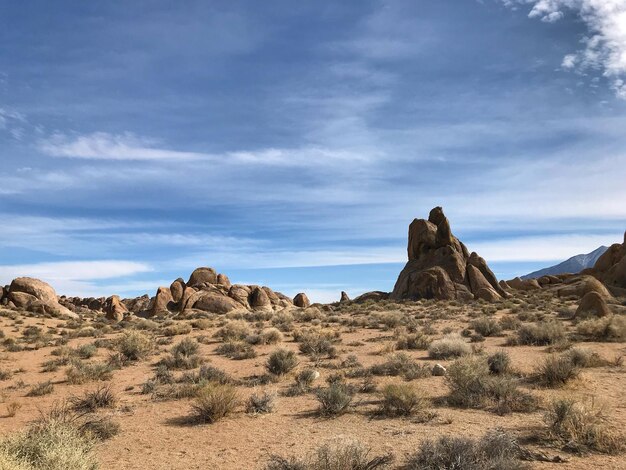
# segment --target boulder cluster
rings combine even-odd
[[[10,285],[0,288],[0,303],[6,307],[19,309],[41,314],[61,316],[77,317],[75,313],[59,303],[59,299],[54,289],[48,284],[40,280],[28,277],[20,277],[13,280]]]
[[[409,225],[408,242],[408,261],[398,278],[390,298],[394,300],[439,299],[452,299],[465,300],[480,299],[488,301],[495,301],[507,296],[484,259],[474,252],[470,254],[465,245],[452,234],[449,222],[445,216],[441,207],[436,207],[430,211],[428,219],[416,219]]]
[[[602,255],[598,259],[593,268],[583,271],[592,275],[598,279],[615,292],[615,295],[626,295],[626,231],[624,234],[624,240],[622,244],[617,243],[613,245]]]

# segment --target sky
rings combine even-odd
[[[303,291],[314,301],[337,301],[341,289],[354,296],[369,290],[391,290],[406,259],[407,226],[415,218],[425,218],[432,207],[442,205],[456,236],[486,259],[498,277],[507,279],[622,240],[626,224],[626,0],[502,0],[216,1],[112,0],[107,2],[0,0],[0,284],[24,274],[49,281],[61,294],[87,296],[151,294],[199,266],[212,266],[238,283],[263,284],[290,295]]]

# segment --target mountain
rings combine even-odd
[[[545,275],[553,275],[567,273],[579,273],[584,269],[593,267],[600,256],[609,249],[605,246],[601,246],[588,254],[581,254],[574,256],[559,264],[536,271],[520,277],[523,279],[527,279],[538,278]]]

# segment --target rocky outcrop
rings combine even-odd
[[[268,295],[265,290],[257,286],[255,286],[249,296],[248,301],[249,305],[254,309],[271,309],[272,304]]]
[[[201,267],[194,270],[185,286],[192,287],[198,287],[204,284],[217,284],[217,275],[216,271],[212,268],[208,267]]]
[[[585,271],[597,278],[610,288],[614,287],[620,289],[626,289],[626,231],[624,234],[624,242],[621,244],[613,244],[597,261],[592,269]]]
[[[186,285],[182,278],[177,278],[170,286],[170,291],[172,298],[173,302],[178,303],[182,299],[183,295]]]
[[[605,298],[596,292],[590,291],[583,296],[577,309],[575,315],[577,317],[585,317],[589,316],[602,317],[612,314]]]
[[[304,293],[299,293],[294,297],[293,302],[293,304],[297,307],[302,308],[306,308],[310,306],[310,302],[306,294]]]
[[[390,294],[388,292],[378,291],[370,291],[372,292],[367,292],[361,295],[356,297],[353,302],[358,304],[370,301],[377,302],[389,299]]]
[[[390,296],[392,300],[417,299],[455,299],[462,300],[481,299],[491,301],[498,300],[507,295],[483,258],[474,252],[470,254],[465,245],[453,235],[448,220],[445,216],[441,207],[437,207],[431,210],[428,220],[416,218],[409,227],[407,252],[408,262],[400,274]]]
[[[21,309],[35,313],[44,314],[77,317],[77,314],[59,303],[56,293],[50,285],[38,279],[27,277],[21,277],[13,280],[10,285],[6,294],[7,304],[12,303],[15,308]]]
[[[540,290],[541,286],[536,279],[530,279],[524,280],[518,277],[507,281],[506,281],[509,286],[513,289],[523,291],[527,291]]]
[[[229,288],[231,287],[231,283],[227,275],[219,273],[217,277],[217,281],[216,283],[227,288]]]
[[[125,305],[123,304],[118,295],[113,295],[106,299],[103,310],[107,319],[116,322],[122,321],[129,312]]]
[[[345,303],[350,302],[350,299],[348,295],[348,294],[344,291],[341,292],[340,303]]]
[[[560,297],[576,297],[581,298],[590,292],[594,292],[606,299],[612,298],[612,296],[606,287],[594,277],[589,275],[585,275],[581,276],[576,276],[569,279],[564,283],[564,287],[559,287],[556,294]]]

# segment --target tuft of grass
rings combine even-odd
[[[139,331],[128,331],[123,333],[115,342],[115,349],[126,361],[138,361],[147,358],[153,351],[155,347],[155,342],[153,337]]]
[[[113,408],[117,402],[117,397],[109,384],[97,388],[92,391],[86,391],[82,397],[71,397],[69,401],[71,404],[73,410],[85,412],[93,412],[101,408]]]
[[[487,361],[489,368],[490,373],[495,374],[505,374],[510,372],[511,368],[511,360],[509,354],[505,351],[499,351],[488,356]]]
[[[430,369],[426,366],[422,366],[405,353],[400,352],[391,355],[384,363],[374,365],[370,368],[370,372],[375,375],[384,376],[401,376],[407,380],[412,380],[418,378],[423,378],[431,375]]]
[[[236,360],[242,360],[246,359],[255,358],[257,354],[253,347],[246,342],[240,341],[227,341],[222,344],[216,349],[216,353]]]
[[[568,449],[576,451],[593,450],[599,452],[613,454],[624,450],[624,438],[610,427],[608,418],[603,410],[593,405],[566,399],[560,399],[551,403],[544,416],[547,427],[549,437],[565,445]]]
[[[571,356],[564,354],[562,355],[551,355],[545,359],[543,363],[538,366],[535,372],[535,378],[542,386],[553,388],[562,387],[570,381],[578,377],[580,370],[574,363]]]
[[[192,325],[188,323],[175,323],[170,325],[169,325],[162,328],[161,331],[162,334],[167,337],[171,337],[179,335],[185,335],[191,333],[192,329]]]
[[[556,344],[566,339],[566,332],[563,324],[557,321],[548,321],[546,322],[540,322],[532,324],[526,324],[519,327],[516,332],[516,336],[509,341],[513,344],[539,346]]]
[[[372,456],[370,449],[355,441],[343,439],[338,439],[320,447],[314,454],[303,459],[291,458],[285,458],[277,456],[272,456],[265,470],[379,470],[390,469],[390,464],[394,461],[393,456],[389,454],[377,456]]]
[[[577,325],[576,330],[577,334],[587,340],[606,342],[613,342],[626,341],[626,316],[611,315],[603,318],[593,319],[587,320],[582,322]]]
[[[431,343],[428,349],[428,356],[435,359],[449,359],[471,354],[472,352],[471,346],[464,340],[464,338],[457,334],[448,334],[442,338]]]
[[[22,404],[18,402],[12,401],[7,404],[6,409],[7,407],[7,412],[6,416],[9,417],[14,417],[22,406]]]
[[[239,320],[234,320],[227,323],[216,332],[214,336],[219,338],[225,341],[231,341],[244,340],[252,334],[251,328],[245,321]]]
[[[497,429],[489,432],[480,439],[474,439],[467,437],[443,436],[436,440],[427,440],[422,442],[418,451],[410,457],[407,463],[403,468],[407,470],[494,470],[498,469],[515,470],[523,470],[531,468],[528,464],[520,460],[521,452],[520,447],[515,439],[504,431]]]
[[[196,340],[189,338],[185,338],[171,348],[170,354],[164,358],[161,362],[165,367],[173,369],[182,369],[184,370],[193,369],[199,366],[202,361],[201,357],[197,354],[199,349],[199,345]]]
[[[481,317],[471,321],[470,326],[479,334],[485,337],[494,336],[499,335],[502,331],[502,326],[499,322],[492,318],[488,317]]]
[[[82,384],[91,381],[109,381],[112,377],[112,369],[110,365],[105,363],[90,363],[79,361],[72,363],[66,371],[66,377],[69,384]]]
[[[212,383],[201,388],[192,406],[192,411],[195,418],[199,421],[205,423],[214,423],[234,412],[239,403],[239,399],[237,391],[235,387],[231,385]]]
[[[295,352],[284,349],[277,349],[271,353],[266,364],[266,367],[269,372],[275,375],[283,375],[288,373],[298,365],[298,360]]]
[[[49,381],[45,381],[47,382],[42,382],[38,384],[31,388],[27,395],[27,396],[32,397],[36,397],[51,394],[54,390],[54,385]]]
[[[283,337],[282,333],[278,329],[274,327],[270,327],[263,330],[260,334],[260,344],[276,344],[282,341]]]
[[[257,414],[264,414],[271,413],[275,410],[276,404],[276,393],[267,391],[260,394],[254,393],[249,397],[246,408],[246,413]]]
[[[405,383],[391,383],[384,386],[380,392],[381,399],[380,410],[381,414],[389,416],[409,416],[424,410],[426,408],[428,401],[421,392],[418,391],[413,385]]]

